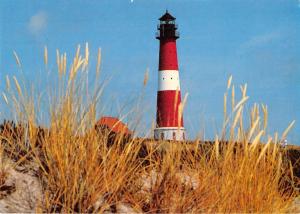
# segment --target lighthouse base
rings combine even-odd
[[[186,139],[185,129],[183,127],[177,128],[179,127],[159,127],[161,128],[156,128],[154,131],[154,138],[157,140],[175,140],[182,141]]]

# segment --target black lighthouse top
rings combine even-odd
[[[159,18],[160,22],[157,27],[157,30],[156,37],[158,40],[171,39],[175,39],[175,40],[179,38],[179,33],[177,30],[177,24],[175,24],[175,19],[177,18],[173,17],[166,9],[166,13],[162,16]]]
[[[167,9],[166,12],[166,13],[158,19],[161,21],[174,21],[176,18],[171,15],[168,11]]]

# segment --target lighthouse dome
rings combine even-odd
[[[174,21],[176,18],[171,15],[168,11],[167,9],[166,12],[166,13],[158,19],[161,21]]]

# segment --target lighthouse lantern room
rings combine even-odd
[[[176,41],[179,37],[179,35],[175,21],[176,18],[171,15],[167,10],[166,12],[160,19],[159,17],[160,22],[157,28],[158,30],[156,36],[156,38],[160,41],[159,58],[158,85],[157,100],[156,127],[154,131],[154,139],[177,140],[185,140],[185,131],[183,123],[183,114],[181,109],[180,111],[181,97],[180,84],[178,66],[177,54]]]

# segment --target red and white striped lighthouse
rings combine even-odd
[[[177,31],[177,26],[175,23],[175,18],[167,11],[160,19],[159,17],[160,22],[157,28],[158,30],[156,37],[160,42],[159,61],[158,82],[157,103],[156,124],[156,128],[154,131],[154,139],[179,140],[185,140],[185,129],[184,129],[182,112],[180,112],[179,108],[181,101],[181,97],[179,76],[177,54],[176,41],[179,37],[179,33]]]

